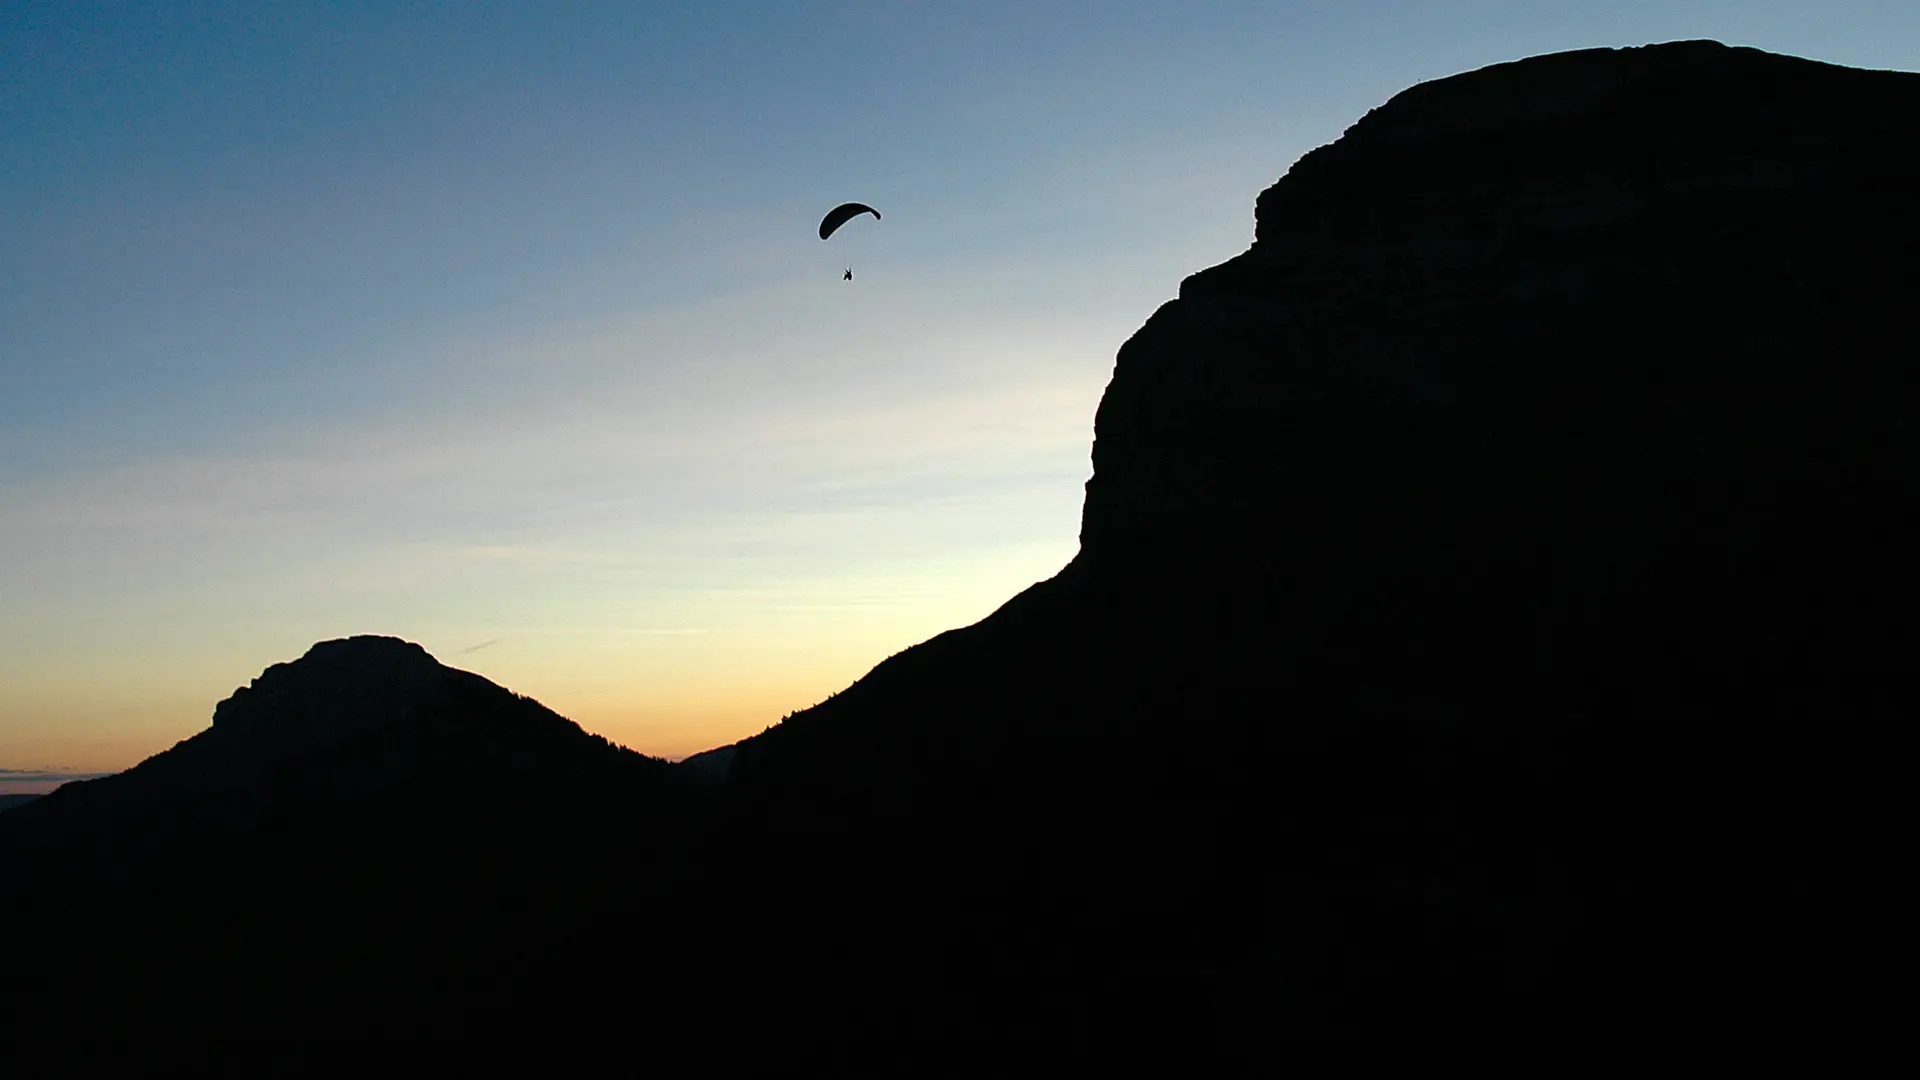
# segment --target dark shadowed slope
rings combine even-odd
[[[35,929],[32,964],[76,972],[0,1020],[86,1018],[325,1037],[391,1023],[428,1035],[466,1020],[490,1037],[532,1037],[551,1061],[583,1037],[689,1049],[724,1071],[764,1058],[797,1073],[821,1053],[923,1075],[983,1049],[1000,1072],[1048,1051],[1134,1064],[1164,1050],[1188,1073],[1272,1071],[1293,1039],[1537,1038],[1546,1029],[1583,1029],[1567,1048],[1716,1026],[1799,1036],[1880,1018],[1871,963],[1896,937],[1871,871],[1904,851],[1885,773],[1916,706],[1917,427],[1920,75],[1860,71],[1699,42],[1534,58],[1411,88],[1305,159],[1260,197],[1252,249],[1194,277],[1124,345],[1099,413],[1078,557],[987,619],[895,655],[850,689],[733,748],[672,767],[608,747],[533,703],[388,641],[329,645],[283,671],[234,699],[210,731],[120,778],[77,785],[0,817],[0,872],[33,882],[0,917]],[[366,679],[324,676],[332,646]],[[490,1038],[448,1044],[492,1065]]]
[[[275,665],[218,706],[212,727],[118,776],[71,785],[6,815],[0,826],[0,898],[10,925],[37,929],[9,953],[16,970],[33,974],[31,1015],[51,1025],[91,1016],[104,1028],[145,1038],[347,1037],[387,1028],[428,1035],[517,990],[527,956],[574,947],[576,928],[613,897],[629,912],[668,883],[703,790],[666,763],[625,750],[476,675],[442,666],[418,646],[392,638],[358,637],[316,644],[300,661]]]
[[[168,856],[174,842],[254,827],[261,822],[320,821],[332,814],[352,814],[389,800],[417,801],[425,792],[454,791],[465,797],[489,790],[510,801],[516,789],[589,782],[676,784],[673,766],[618,747],[536,704],[471,673],[442,666],[417,645],[388,637],[365,636],[318,643],[298,661],[274,665],[216,707],[211,727],[119,775],[67,784],[10,819],[1,839],[14,851],[43,848],[90,861],[85,870],[124,875],[147,848]],[[94,858],[105,844],[115,849],[113,858]]]
[[[723,780],[732,762],[735,750],[733,745],[728,745],[689,756],[677,763],[680,770],[707,778],[716,782]]]
[[[1751,1021],[1826,1019],[1860,1005],[1849,949],[1871,942],[1860,856],[1888,838],[1862,775],[1915,710],[1916,391],[1920,80],[1697,42],[1541,57],[1413,87],[1301,162],[1259,199],[1257,241],[1246,254],[1195,276],[1123,348],[1098,415],[1079,557],[984,621],[896,655],[848,691],[737,747],[726,792],[736,892],[781,900],[749,971],[799,1040],[850,1045],[883,1030],[933,1046],[1014,1040],[1105,1052],[1152,1043],[1257,1058],[1275,1037],[1512,1031],[1514,1025],[1699,1023],[1703,996]],[[825,970],[862,989],[810,997]]]

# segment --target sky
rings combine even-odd
[[[45,3],[0,1],[0,792],[128,766],[205,728],[219,699],[317,641],[371,632],[405,638],[640,751],[673,758],[750,735],[846,687],[887,656],[991,611],[1074,556],[1095,411],[1119,345],[1192,273],[1246,250],[1255,197],[1302,155],[1412,83],[1540,53],[1701,37],[1873,69],[1920,67],[1920,5],[1902,2],[1412,2],[782,3]],[[879,208],[821,243],[818,218],[847,199]]]

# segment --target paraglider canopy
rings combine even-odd
[[[821,240],[826,240],[841,226],[854,217],[864,213],[872,214],[879,221],[881,217],[880,213],[871,207],[861,203],[849,202],[836,207],[825,215],[819,226],[819,235]]]

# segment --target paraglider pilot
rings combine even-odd
[[[821,240],[825,241],[844,224],[852,218],[861,214],[871,214],[877,221],[881,218],[880,212],[862,203],[844,203],[828,212],[819,225],[818,234]],[[850,266],[843,272],[843,281],[850,282],[854,279]]]

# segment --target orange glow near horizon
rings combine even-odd
[[[370,628],[354,632],[388,633],[421,644],[443,664],[482,675],[623,746],[673,760],[748,737],[846,688],[884,659],[941,632],[977,621],[1024,588],[1057,572],[1072,552],[1058,543],[1026,545],[950,557],[944,564],[921,562],[832,575],[765,594],[720,592],[684,601],[653,625],[560,625],[560,619],[489,631],[442,625],[412,633]],[[12,653],[0,693],[0,768],[92,773],[120,771],[207,728],[215,705],[272,664],[295,660],[314,642],[348,634],[287,629],[276,641],[248,641],[239,633],[213,634],[164,654],[138,654],[108,638],[63,654]]]

